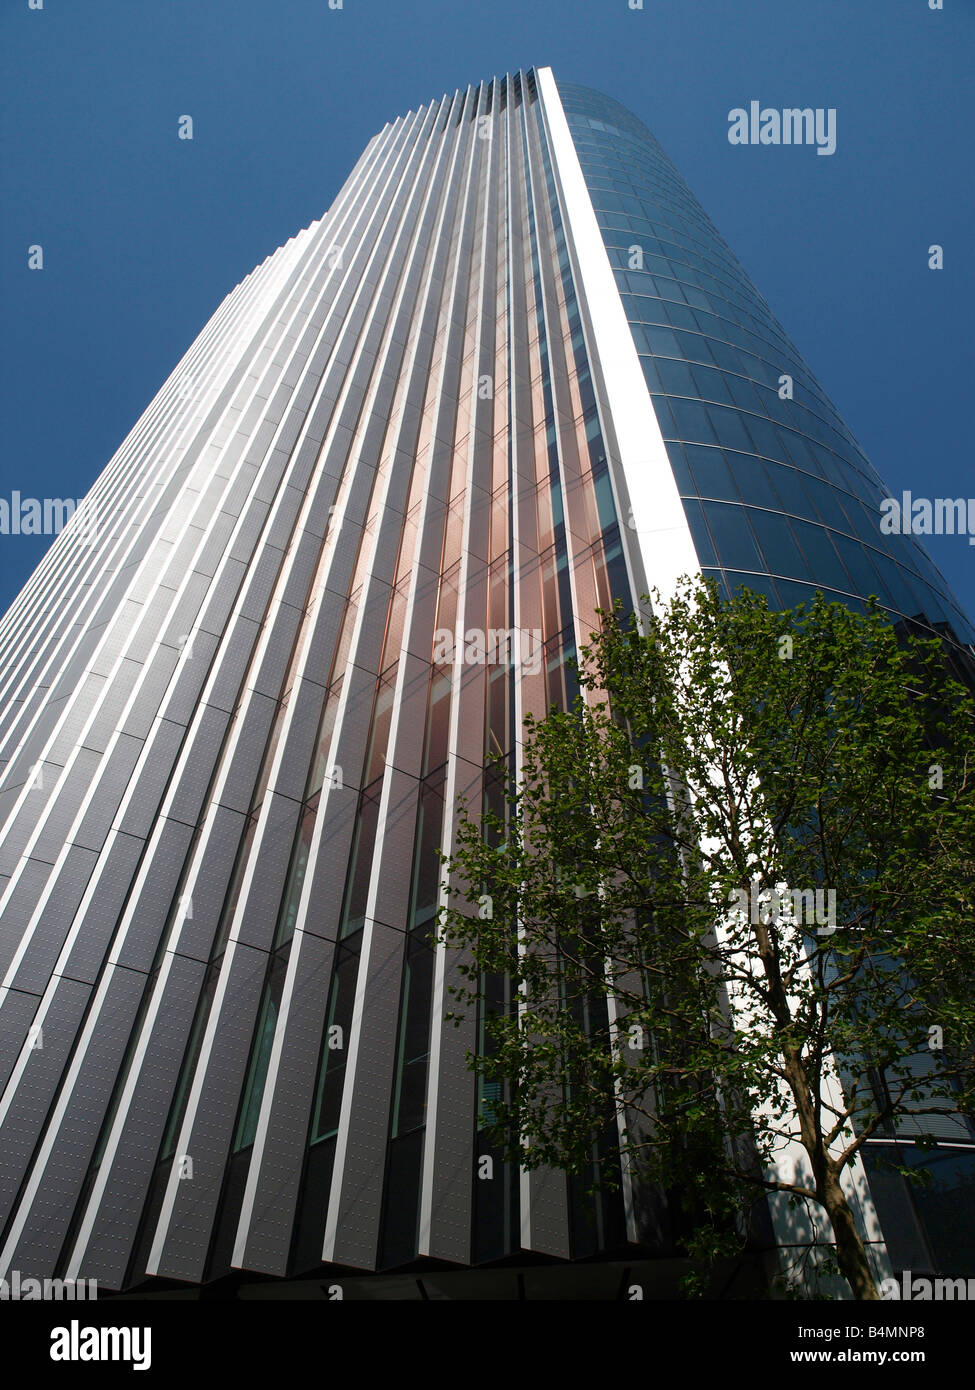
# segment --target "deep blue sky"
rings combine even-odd
[[[625,0],[347,0],[340,12],[317,0],[51,0],[36,12],[23,0],[1,0],[0,76],[3,86],[0,257],[3,419],[0,496],[82,496],[223,297],[255,264],[328,207],[366,142],[389,118],[461,85],[532,64],[551,64],[558,76],[610,92],[649,124],[759,287],[891,489],[929,496],[975,496],[971,446],[975,85],[971,81],[975,34],[974,0],[945,0],[944,12],[931,12],[925,0],[650,0],[634,13]],[[728,111],[755,98],[768,106],[836,107],[838,153],[820,158],[809,148],[735,148],[727,141]],[[929,538],[930,552],[970,614],[975,613],[975,550],[961,537]],[[0,612],[24,583],[50,541],[0,536]],[[44,244],[45,270],[27,271],[27,246]],[[927,247],[945,245],[946,270],[927,270]],[[178,117],[194,117],[194,141],[177,139]]]

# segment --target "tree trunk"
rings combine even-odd
[[[837,1260],[841,1273],[848,1283],[856,1300],[879,1300],[880,1296],[872,1274],[864,1245],[856,1226],[854,1215],[843,1191],[837,1174],[831,1170],[825,1175],[822,1185],[822,1199],[835,1237]]]

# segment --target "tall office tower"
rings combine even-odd
[[[895,616],[943,631],[962,652],[972,633],[923,551],[909,538],[879,533],[880,482],[769,311],[648,131],[618,104],[538,69],[469,88],[396,119],[370,142],[326,216],[283,246],[230,294],[150,405],[3,621],[0,813],[0,1275],[94,1277],[105,1290],[185,1282],[383,1271],[529,1265],[615,1252],[671,1254],[666,1220],[640,1229],[631,1192],[596,1203],[558,1173],[518,1174],[486,1141],[491,1095],[478,1091],[464,1055],[478,1045],[481,1019],[443,1024],[458,963],[430,943],[440,888],[439,846],[451,849],[457,796],[476,809],[498,799],[489,753],[517,762],[521,721],[575,695],[567,663],[603,608],[700,568],[789,604],[820,585],[854,603],[873,591]],[[467,1287],[503,1293],[504,1273]]]

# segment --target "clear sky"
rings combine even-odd
[[[975,178],[973,174],[975,7],[973,0],[945,0],[942,12],[919,0],[655,0],[631,11],[630,0],[345,0],[340,11],[321,0],[69,0],[1,0],[0,294],[3,413],[0,496],[82,497],[225,294],[266,255],[326,210],[367,141],[388,119],[457,87],[524,66],[550,64],[558,77],[612,93],[651,127],[766,298],[892,491],[931,497],[975,496],[972,444]],[[837,152],[826,158],[807,147],[735,147],[728,143],[728,112],[755,100],[769,107],[836,107]],[[963,537],[931,537],[927,547],[970,615],[975,614],[975,548]],[[7,607],[51,541],[0,536],[0,612]],[[928,246],[944,245],[945,270],[928,270]],[[27,269],[31,244],[44,247],[44,270]],[[194,140],[177,139],[178,120],[193,115]]]

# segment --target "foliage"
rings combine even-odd
[[[526,723],[517,776],[507,778],[505,818],[466,808],[449,871],[451,902],[441,915],[441,937],[462,953],[460,1006],[485,1009],[488,1046],[471,1065],[506,1086],[494,1112],[497,1130],[523,1165],[586,1172],[596,1136],[618,1120],[627,1169],[668,1191],[693,1220],[684,1248],[702,1258],[729,1251],[743,1239],[742,1214],[763,1190],[822,1209],[830,1222],[840,1269],[858,1298],[877,1293],[840,1179],[868,1138],[891,1134],[905,1114],[921,1132],[931,1118],[972,1108],[975,1029],[975,772],[971,755],[975,705],[947,668],[940,643],[897,633],[874,606],[862,614],[817,595],[809,606],[778,612],[747,590],[728,603],[711,584],[688,580],[639,627],[609,614],[581,654],[577,708]],[[485,980],[507,975],[517,1008],[487,1011]],[[611,1171],[609,1147],[601,1145],[605,1179]]]

